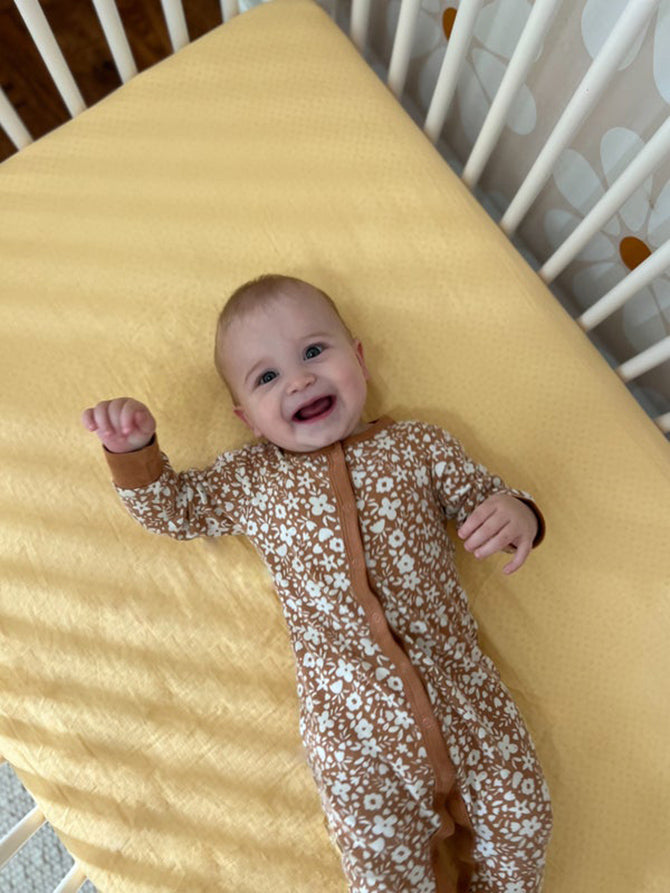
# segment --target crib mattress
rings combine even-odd
[[[670,800],[668,742],[670,475],[667,443],[588,342],[326,15],[308,0],[276,0],[205,36],[6,163],[0,169],[2,433],[2,542],[0,748],[100,891],[344,891],[338,856],[329,842],[298,736],[292,661],[278,603],[256,554],[240,539],[185,544],[151,537],[128,520],[115,497],[96,441],[79,428],[79,411],[99,399],[130,393],[153,406],[164,444],[176,466],[200,465],[246,438],[211,364],[214,322],[225,296],[241,282],[269,270],[301,276],[332,293],[364,345],[373,375],[368,417],[422,418],[450,429],[476,457],[535,495],[547,518],[547,539],[517,575],[503,576],[504,555],[479,564],[460,552],[461,569],[488,652],[495,658],[532,731],[554,797],[555,825],[546,881],[546,893],[660,891],[667,889]]]

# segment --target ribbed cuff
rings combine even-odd
[[[156,435],[143,449],[126,453],[114,453],[104,448],[104,454],[111,471],[113,480],[116,486],[122,489],[136,489],[147,486],[159,478],[163,469],[163,459],[159,449]]]

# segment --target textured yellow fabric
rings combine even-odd
[[[161,442],[177,466],[205,464],[220,450],[245,439],[211,363],[214,324],[222,300],[238,283],[267,270],[300,275],[332,293],[364,345],[373,376],[369,416],[417,417],[448,427],[481,460],[536,496],[548,520],[547,540],[516,576],[502,576],[505,558],[460,561],[484,638],[532,729],[554,798],[555,826],[546,887],[547,893],[665,891],[669,875],[668,672],[670,466],[666,443],[604,363],[326,16],[306,0],[281,0],[244,15],[137,78],[102,103],[5,163],[0,170],[2,437],[2,543],[0,747],[101,891],[341,891],[345,889],[298,739],[292,662],[278,606],[257,556],[239,539],[185,544],[151,537],[129,520],[114,496],[96,440],[79,428],[80,409],[99,399],[129,393],[148,402],[158,416]]]

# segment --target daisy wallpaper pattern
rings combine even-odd
[[[560,158],[551,177],[519,228],[518,235],[541,263],[572,230],[670,115],[670,0],[663,0],[636,38],[604,95]],[[501,137],[479,184],[503,213],[563,109],[626,6],[628,0],[562,0],[527,78],[510,111]],[[670,158],[646,180],[558,278],[556,290],[572,315],[579,315],[670,237]],[[483,3],[442,136],[461,163],[465,163],[532,8],[530,0],[491,0]],[[670,269],[594,330],[599,343],[615,366],[670,335]],[[422,0],[406,91],[425,114],[458,12],[457,0]],[[670,361],[636,379],[637,394],[652,415],[670,411]],[[401,0],[374,0],[371,33],[372,49],[387,62]]]

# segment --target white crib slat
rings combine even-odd
[[[670,412],[657,416],[654,421],[661,430],[665,433],[670,432]]]
[[[174,53],[188,44],[190,39],[189,36],[183,6],[181,0],[160,0],[167,26]]]
[[[463,171],[462,179],[471,188],[476,184],[496,144],[504,125],[509,110],[536,56],[541,43],[550,25],[556,10],[562,0],[536,0],[531,10],[530,14],[489,111]]]
[[[4,130],[9,138],[15,146],[19,150],[30,144],[33,140],[29,132],[21,120],[2,88],[0,86],[0,125]]]
[[[453,30],[449,39],[446,52],[424,124],[424,131],[433,144],[437,141],[447,116],[456,87],[462,63],[468,48],[482,0],[462,0],[458,7]]]
[[[360,52],[364,55],[366,46],[370,15],[371,0],[353,0],[351,9],[350,32],[350,37]]]
[[[2,868],[9,860],[29,839],[45,822],[45,817],[38,807],[34,807],[13,829],[6,834],[0,842],[0,868]]]
[[[44,62],[60,93],[70,114],[74,117],[86,108],[85,103],[39,3],[38,0],[14,0],[15,4],[19,11]]]
[[[421,0],[402,0],[389,67],[387,82],[390,89],[398,99],[402,96],[410,60],[411,51],[419,12],[421,5]]]
[[[54,890],[53,893],[76,893],[86,880],[86,876],[76,862],[71,869]]]
[[[516,229],[549,177],[558,157],[606,89],[610,79],[641,29],[658,5],[659,0],[629,0],[628,4],[576,90],[503,217],[500,224],[504,232],[511,235]]]
[[[587,243],[615,213],[635,190],[670,152],[670,117],[668,117],[654,135],[570,235],[546,262],[539,271],[540,277],[546,282],[552,282]]]
[[[653,368],[663,362],[670,359],[670,336],[668,336],[619,366],[616,371],[623,380],[627,382],[637,377]]]
[[[599,324],[655,278],[670,268],[670,239],[634,269],[620,282],[580,316],[577,321],[584,330],[588,331]]]
[[[222,19],[224,23],[228,21],[239,13],[238,0],[221,0]]]
[[[112,54],[117,70],[124,84],[137,74],[137,67],[116,5],[114,0],[93,0],[93,4]]]

